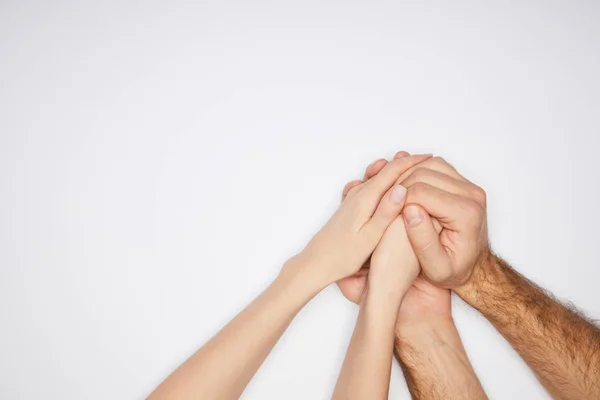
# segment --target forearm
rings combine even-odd
[[[365,296],[360,305],[359,314],[354,332],[332,398],[336,400],[369,399],[388,399],[389,383],[393,351],[394,326],[401,300],[396,295],[391,297],[383,296],[368,288]]]
[[[457,330],[451,318],[438,318],[421,323],[406,325],[399,324],[396,329],[395,346],[395,355],[401,366],[409,389],[413,399],[487,399],[485,393],[470,363]]]
[[[475,269],[472,277],[468,283],[457,290],[457,294],[484,315],[512,345],[529,365],[552,396],[558,399],[600,398],[600,329],[576,311],[561,304],[542,289],[522,276],[501,259],[493,255],[489,255]]]
[[[285,268],[277,279],[245,309],[173,373],[150,395],[149,400],[178,399],[237,399],[300,309],[320,290],[301,273],[291,273]]]

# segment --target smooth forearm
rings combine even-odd
[[[529,365],[545,387],[555,398],[566,399],[600,398],[600,329],[576,311],[563,305],[542,289],[511,268],[508,264],[498,257],[491,255],[479,264],[467,285],[458,289],[457,294],[484,315],[512,345]]]
[[[390,296],[380,293],[376,293],[370,287],[360,305],[359,314],[355,328],[334,393],[333,399],[347,400],[358,399],[388,399],[389,382],[393,350],[394,326],[401,299],[398,295]]]
[[[310,280],[300,269],[284,268],[275,281],[258,297],[162,383],[148,399],[154,400],[171,399],[237,399],[300,309],[322,288]]]
[[[403,370],[409,390],[414,399],[487,399],[485,393],[470,363],[457,330],[451,318],[437,318],[419,323],[403,324],[399,323],[396,328],[395,347],[395,354]]]

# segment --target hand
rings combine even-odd
[[[438,287],[432,284],[420,274],[412,283],[410,288],[404,298],[399,311],[396,325],[398,331],[407,326],[411,326],[420,325],[424,322],[428,324],[435,319],[452,320],[451,305],[451,290]]]
[[[371,299],[378,299],[384,302],[379,304],[380,310],[384,308],[392,310],[392,327],[403,299],[420,271],[418,261],[408,240],[405,225],[403,218],[399,215],[388,227],[372,255],[370,261],[370,266],[367,281],[367,288],[365,296]]]
[[[407,236],[404,219],[399,214],[388,227],[373,253],[368,261],[369,269],[368,276],[362,275],[367,282],[367,296],[383,299],[386,304],[379,306],[383,308],[389,308],[393,311],[394,322],[402,300],[420,271],[419,265]],[[379,172],[388,162],[375,162],[381,166],[378,170],[376,165],[370,170]],[[395,159],[399,159],[409,155],[400,151]],[[371,176],[366,175],[367,182]]]
[[[486,214],[486,195],[484,190],[462,177],[454,168],[441,158],[434,157],[412,168],[401,176],[402,185],[407,186],[408,193],[403,214],[406,224],[408,236],[426,278],[437,286],[450,289],[463,285],[468,281],[476,264],[490,255],[488,240]]]
[[[399,177],[413,166],[431,157],[430,155],[416,155],[395,160],[387,164],[378,175],[364,184],[355,187],[348,191],[345,200],[326,224],[313,238],[302,252],[293,258],[302,262],[288,262],[284,268],[308,268],[319,277],[324,286],[357,272],[374,250],[388,227],[398,216],[403,206],[406,192],[404,187],[396,184]]]
[[[436,287],[419,275],[412,283],[402,302],[398,317],[397,324],[414,324],[434,317],[451,318],[451,295],[449,290]],[[372,258],[355,274],[337,282],[341,292],[349,301],[359,304],[367,286],[367,278],[376,270],[370,266],[378,264],[375,258],[378,252],[386,248],[381,246],[386,244],[383,239],[375,251]],[[404,252],[413,253],[411,249],[405,249],[406,234],[399,233],[397,238],[394,238],[392,229],[396,223],[394,222],[383,237],[390,236],[391,245]],[[368,181],[382,170],[387,163],[386,159],[380,159],[368,166],[364,175],[364,181]],[[348,183],[343,190],[343,198],[353,188],[363,183],[363,181],[357,180]],[[400,151],[393,158],[398,159],[408,156],[408,152]],[[396,265],[397,271],[402,271],[403,265]]]

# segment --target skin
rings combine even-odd
[[[403,298],[419,272],[418,262],[407,238],[403,219],[399,215],[387,229],[371,258],[369,277],[360,304],[359,314],[356,325],[333,396],[335,400],[372,399],[387,399],[393,354],[395,321]]]
[[[391,245],[400,252],[396,258],[388,260],[395,263],[395,268],[389,268],[398,271],[411,270],[416,278],[410,283],[402,302],[394,318],[395,326],[393,338],[395,355],[403,370],[412,397],[416,399],[486,399],[485,393],[472,368],[453,321],[451,313],[451,293],[449,289],[439,288],[432,284],[422,275],[418,275],[420,268],[414,261],[414,253],[408,243],[404,224],[394,237]],[[362,323],[361,316],[369,311],[366,305],[371,294],[369,287],[379,266],[374,254],[373,258],[355,275],[345,278],[337,283],[346,298],[361,305],[356,330],[358,331]],[[382,159],[374,162],[365,171],[364,182],[377,175],[388,162]],[[368,366],[363,365],[354,376],[354,382],[364,382],[369,375]],[[349,182],[343,190],[343,198],[349,190],[363,182],[358,180]],[[396,154],[394,160],[408,156],[407,152],[400,151]],[[396,306],[395,297],[385,309],[392,309]],[[354,344],[359,345],[359,341],[354,342],[354,335],[348,354]],[[383,249],[386,243],[382,241],[377,250]],[[384,372],[389,378],[389,369]]]
[[[357,272],[373,252],[391,223],[396,220],[404,204],[405,189],[397,185],[398,177],[413,166],[428,159],[431,155],[417,155],[396,160],[386,165],[379,174],[368,182],[349,191],[346,199],[330,219],[308,244],[303,251],[286,262],[275,281],[245,309],[159,385],[149,398],[153,400],[172,399],[237,399],[283,333],[300,309],[325,287],[332,283]]]
[[[503,260],[492,253],[488,242],[485,192],[458,174],[454,168],[440,158],[432,158],[412,168],[401,177],[401,181],[408,191],[405,208],[403,212],[409,239],[421,266],[423,275],[431,282],[440,287],[453,289],[463,300],[481,312],[520,354],[552,396],[557,399],[600,399],[600,329],[578,312],[561,304],[549,294],[514,270]],[[440,233],[437,224],[443,228]]]
[[[498,256],[490,254],[478,263],[469,282],[455,291],[469,304],[480,311],[512,345],[531,368],[542,384],[555,399],[600,399],[600,328],[574,308],[562,304],[550,294],[517,272]]]

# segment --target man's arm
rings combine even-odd
[[[510,343],[527,363],[550,394],[556,399],[600,399],[600,329],[575,309],[563,305],[541,288],[514,270],[503,259],[491,254],[477,265],[470,280],[464,285],[456,289],[457,294],[469,304],[480,311]]]
[[[598,328],[576,312],[562,305],[537,286],[516,272],[503,261],[491,253],[487,233],[486,196],[483,190],[467,180],[440,157],[426,161],[410,170],[400,179],[408,191],[404,213],[408,235],[425,276],[438,286],[453,289],[468,303],[483,313],[518,351],[550,393],[557,399],[600,399],[600,333]]]
[[[403,325],[399,323],[396,330],[395,347],[395,355],[402,368],[408,387],[413,399],[418,400],[432,400],[455,399],[459,400],[488,399],[470,363],[457,330],[451,317],[449,318],[438,318],[413,325]]]

